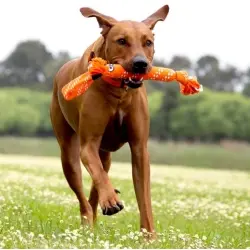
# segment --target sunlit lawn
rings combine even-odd
[[[112,182],[121,192],[121,198],[125,204],[125,209],[120,213],[111,217],[106,217],[100,214],[96,229],[91,231],[81,228],[80,224],[77,200],[67,185],[58,162],[47,160],[45,166],[41,160],[37,158],[37,164],[22,161],[22,165],[13,165],[5,164],[0,166],[0,248],[126,248],[243,248],[250,247],[250,175],[246,172],[236,172],[178,167],[160,167],[152,166],[152,193],[156,230],[158,234],[158,240],[154,242],[144,242],[138,230],[138,213],[131,178],[131,168],[129,164],[113,164],[111,171]],[[85,187],[89,188],[90,184],[89,178],[84,178]]]

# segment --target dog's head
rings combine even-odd
[[[84,17],[96,17],[97,20],[102,31],[101,33],[105,40],[105,49],[104,47],[105,59],[110,63],[117,63],[123,66],[126,71],[144,74],[151,70],[154,53],[154,35],[152,31],[155,25],[159,21],[164,21],[168,14],[169,10],[169,6],[165,5],[147,18],[141,22],[129,21],[118,21],[111,17],[102,14],[90,8],[81,8],[80,11]],[[141,82],[130,79],[130,85],[140,86]]]

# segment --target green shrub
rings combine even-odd
[[[25,89],[11,88],[13,89],[2,89],[0,93],[0,133],[3,135],[7,134],[18,135],[25,135],[34,136],[42,132],[51,132],[51,125],[49,117],[49,112],[50,94],[46,93],[41,93]]]
[[[150,127],[150,137],[162,140],[169,139],[184,140],[217,141],[223,139],[247,140],[250,141],[250,104],[249,99],[240,94],[230,93],[214,92],[207,89],[201,94],[192,96],[181,96],[176,84],[170,84],[162,90],[153,91],[148,97],[151,124]],[[0,90],[0,135],[22,135],[31,136],[52,135],[53,133],[49,113],[49,108],[51,100],[51,93],[41,92],[20,88],[8,88]]]

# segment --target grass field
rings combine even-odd
[[[151,162],[155,164],[174,165],[182,165],[200,168],[231,169],[242,170],[246,170],[250,171],[250,144],[233,142],[226,142],[219,144],[212,144],[186,143],[182,142],[176,143],[172,142],[160,143],[153,141],[148,142],[149,147]],[[34,138],[0,137],[0,154],[11,154],[43,156],[59,156],[59,148],[55,138]],[[118,151],[112,154],[113,161],[124,162],[129,162],[131,157],[128,145],[126,145]]]
[[[236,171],[188,168],[177,166],[173,167],[165,166],[152,166],[152,195],[156,229],[158,233],[158,240],[150,243],[144,242],[141,235],[138,231],[138,213],[131,178],[131,165],[124,163],[113,163],[111,171],[113,185],[121,191],[121,198],[124,202],[125,208],[122,212],[111,217],[107,217],[100,215],[96,229],[92,231],[81,228],[80,224],[77,200],[67,185],[62,173],[59,160],[57,158],[8,155],[0,155],[0,248],[135,248],[245,248],[250,247],[250,173],[242,171]],[[84,172],[85,191],[88,193],[90,182],[88,175]]]

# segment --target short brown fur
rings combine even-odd
[[[154,52],[154,38],[152,30],[157,22],[165,19],[169,10],[167,4],[142,22],[126,21],[118,21],[111,17],[106,16],[90,8],[80,8],[83,16],[96,18],[102,30],[102,36],[90,46],[87,49],[81,58],[73,60],[67,63],[60,69],[55,77],[51,107],[50,111],[53,128],[61,150],[61,159],[64,173],[69,185],[79,200],[82,222],[92,225],[96,218],[98,202],[106,215],[111,215],[122,210],[123,206],[108,176],[111,162],[111,152],[116,151],[128,141],[131,150],[133,181],[140,214],[140,226],[153,234],[154,230],[151,202],[150,185],[150,169],[147,145],[149,133],[149,114],[145,86],[135,89],[116,88],[100,79],[95,81],[85,94],[70,101],[66,101],[61,94],[62,87],[74,78],[87,71],[88,61],[92,50],[96,56],[101,57],[111,63],[119,63],[128,71],[132,71],[133,58],[138,55],[143,56],[148,62],[147,72],[151,69]],[[85,197],[83,190],[80,160],[92,177],[92,186],[89,199]],[[117,41],[123,38],[127,43],[121,45]]]

